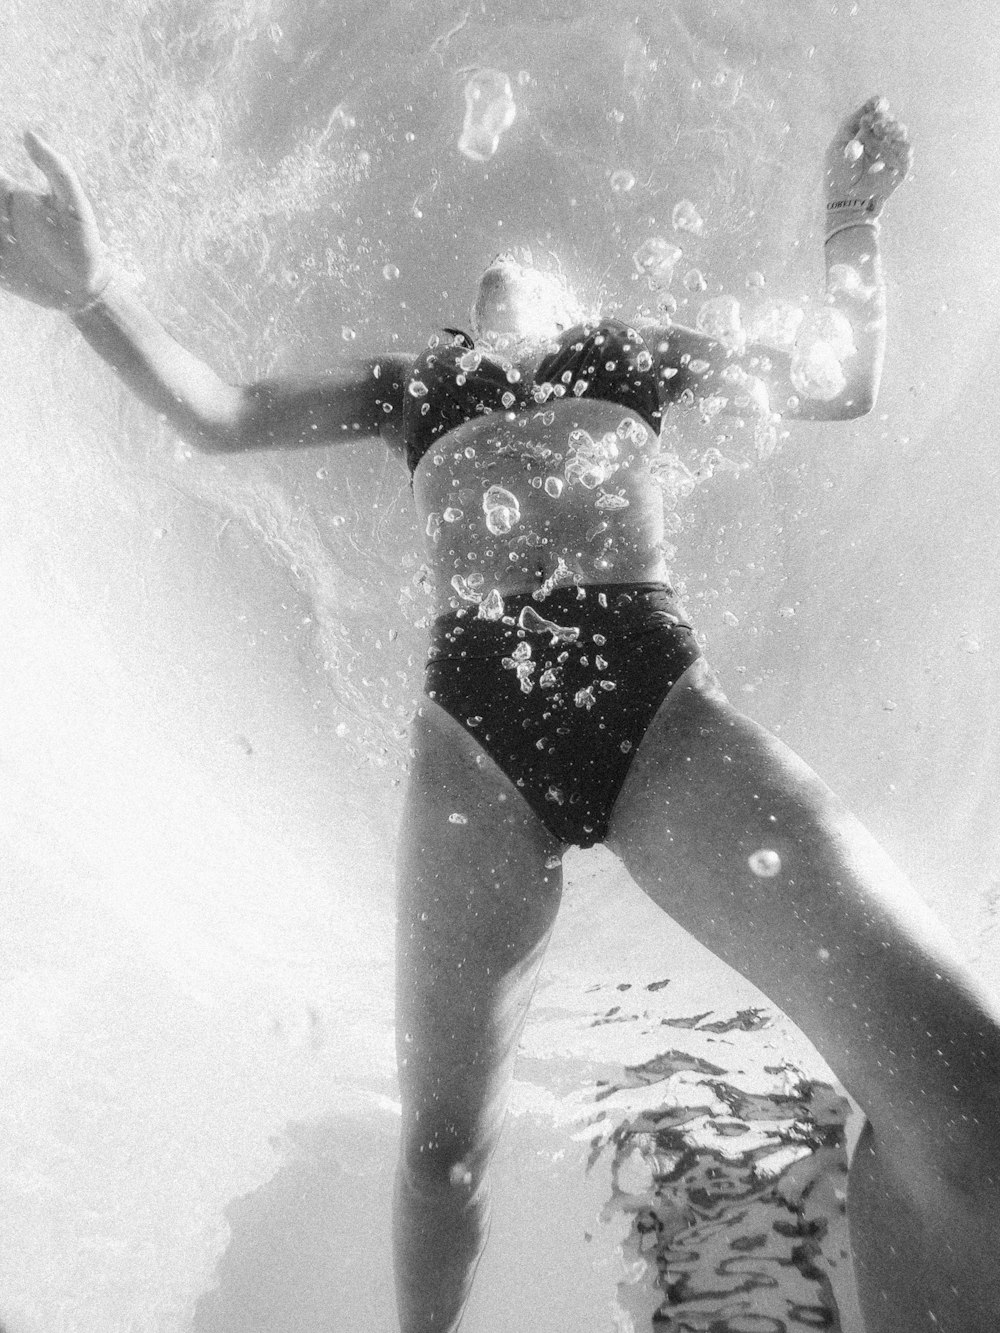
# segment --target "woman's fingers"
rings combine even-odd
[[[24,135],[24,143],[31,159],[47,178],[59,207],[80,216],[89,211],[89,204],[78,177],[68,160],[32,131],[28,130]]]
[[[836,136],[839,141],[846,143],[857,136],[865,117],[880,112],[884,114],[888,111],[888,101],[881,95],[873,95],[863,104],[848,114],[839,125]]]
[[[901,178],[907,174],[912,164],[913,152],[905,127],[893,118],[882,113],[874,112],[863,117],[862,124],[856,137],[863,147],[869,172],[876,163],[882,163],[881,170],[888,169]]]

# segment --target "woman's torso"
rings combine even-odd
[[[595,396],[563,396],[525,402],[524,382],[501,387],[517,389],[522,402],[461,420],[454,403],[444,405],[460,422],[421,445],[427,450],[416,462],[412,485],[429,561],[436,573],[441,607],[560,584],[666,582],[662,494],[651,466],[659,451],[656,381],[643,385],[633,362],[622,369],[632,376],[626,404]],[[515,363],[529,387],[540,357]],[[638,339],[641,373],[651,372],[649,356]],[[619,382],[606,375],[604,392],[619,394]],[[510,363],[484,353],[484,361],[505,370]]]

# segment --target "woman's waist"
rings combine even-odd
[[[558,650],[583,641],[600,646],[654,630],[678,629],[692,631],[684,608],[675,590],[664,580],[592,584],[575,584],[544,590],[513,592],[504,597],[489,595],[478,603],[470,600],[437,614],[432,627],[430,660],[500,652],[517,652],[519,644],[535,641],[538,635],[549,649]]]

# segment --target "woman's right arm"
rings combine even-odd
[[[30,131],[24,138],[30,156],[49,182],[47,194],[19,186],[0,172],[3,206],[0,215],[0,286],[36,304],[65,311],[87,341],[146,405],[164,416],[179,433],[199,449],[214,451],[329,444],[350,434],[382,434],[389,446],[402,449],[401,417],[409,358],[396,354],[350,365],[312,382],[265,382],[238,387],[227,383],[204,362],[180,346],[121,281],[110,272],[91,205],[70,163]]]
[[[363,362],[356,361],[313,381],[276,380],[234,386],[223,380],[208,364],[181,347],[119,280],[113,278],[98,298],[69,314],[84,338],[146,405],[164,416],[181,436],[203,451],[218,452],[330,444],[353,435],[381,435],[391,447],[401,447],[401,421],[409,356],[390,354]]]

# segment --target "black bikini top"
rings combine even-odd
[[[616,320],[606,320],[597,325],[579,325],[558,336],[548,347],[533,373],[522,365],[486,356],[476,348],[470,335],[450,328],[432,337],[426,350],[415,360],[408,375],[403,411],[403,429],[407,463],[411,474],[436,439],[477,416],[499,411],[514,410],[569,395],[584,396],[618,404],[644,419],[656,434],[660,430],[663,385],[652,356],[638,331]]]

